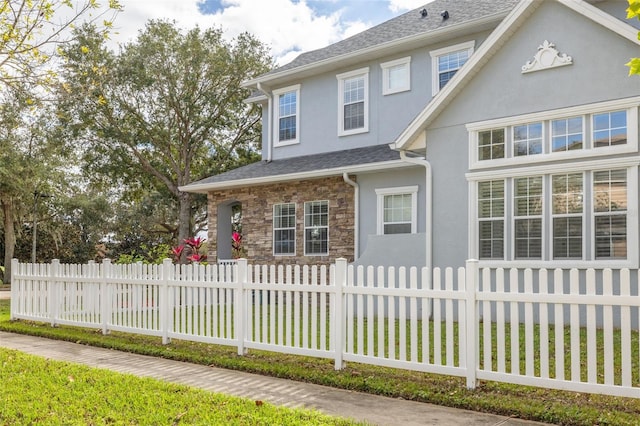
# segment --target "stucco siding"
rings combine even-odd
[[[273,159],[281,159],[390,143],[394,140],[432,98],[432,67],[430,51],[474,40],[476,49],[488,37],[489,31],[474,34],[406,51],[400,50],[392,56],[386,56],[374,61],[369,61],[311,78],[290,81],[282,87],[300,83],[300,97],[299,101],[300,119],[299,138],[301,143],[278,146],[274,144]],[[347,136],[338,136],[338,82],[337,75],[366,67],[369,69],[368,101],[369,107],[369,131]],[[387,95],[382,95],[383,72],[379,64],[411,56],[411,90]],[[273,123],[269,123],[266,112],[263,116],[263,138],[267,136],[267,129],[272,129]],[[266,139],[263,139],[263,149],[267,147]]]

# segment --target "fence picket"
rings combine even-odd
[[[587,381],[593,383],[598,383],[597,349],[596,332],[596,308],[595,304],[590,304],[586,306],[586,318],[587,322],[586,326],[587,330],[587,362],[586,366],[587,370]],[[596,295],[596,279],[595,270],[588,270],[586,274],[586,295]]]
[[[611,305],[607,304],[603,306],[603,322],[604,344],[604,383],[607,385],[613,385],[614,381],[614,362],[613,315],[613,310]],[[613,282],[612,271],[609,267],[603,270],[603,296],[611,296],[613,293]]]

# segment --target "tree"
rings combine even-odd
[[[0,4],[0,78],[4,84],[9,86],[27,81],[38,84],[49,83],[55,74],[52,67],[45,67],[57,53],[57,47],[68,40],[74,25],[82,18],[87,18],[90,12],[99,10],[100,6],[96,0],[2,0]],[[118,0],[109,0],[107,9],[91,19],[95,21],[106,13],[118,11],[121,7]],[[112,24],[110,20],[105,19],[102,23],[102,37],[107,37]]]
[[[251,92],[241,86],[242,81],[267,71],[272,63],[264,45],[247,33],[227,42],[219,29],[201,30],[197,27],[185,33],[168,21],[149,21],[134,43],[126,45],[116,55],[105,47],[104,38],[88,24],[77,32],[77,41],[65,48],[64,90],[67,101],[65,111],[69,127],[76,130],[73,136],[85,146],[84,158],[92,174],[109,177],[113,184],[127,188],[143,188],[148,192],[169,193],[177,205],[177,237],[181,242],[192,234],[193,195],[179,189],[195,180],[227,170],[248,159],[255,159],[260,137],[260,110],[244,102]]]
[[[627,9],[627,19],[635,18],[640,19],[640,0],[628,0],[629,7]],[[629,75],[636,75],[640,74],[640,58],[633,58],[625,65],[629,67]],[[637,37],[640,39],[640,32]]]

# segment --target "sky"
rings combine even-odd
[[[432,0],[119,0],[125,10],[117,15],[114,24],[113,43],[124,43],[134,41],[138,33],[149,19],[160,19],[175,20],[179,27],[188,30],[197,25],[201,28],[218,27],[222,29],[226,37],[232,38],[245,31],[254,35],[271,49],[271,54],[280,66],[292,60],[302,52],[320,48],[355,34],[405,12],[422,6]]]

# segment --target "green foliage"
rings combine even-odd
[[[115,263],[122,264],[128,264],[140,262],[147,264],[161,264],[163,260],[171,257],[171,246],[167,244],[161,244],[153,246],[147,246],[146,244],[142,244],[139,250],[128,253],[123,253],[119,255]]]
[[[628,0],[627,19],[631,19],[635,18],[640,19],[640,0]],[[625,65],[629,67],[629,75],[636,75],[640,74],[640,58],[633,58]],[[640,31],[638,34],[638,39],[640,39]]]
[[[174,23],[150,20],[135,42],[129,44],[116,54],[106,49],[103,37],[91,26],[85,26],[76,31],[77,40],[63,49],[67,59],[62,73],[65,79],[60,91],[63,101],[60,113],[73,139],[83,141],[86,176],[93,181],[108,182],[126,192],[137,203],[141,194],[154,193],[163,196],[163,205],[172,206],[177,239],[181,241],[193,234],[194,210],[201,216],[206,209],[205,198],[182,192],[179,188],[196,180],[228,170],[255,159],[260,137],[260,109],[244,102],[251,92],[241,86],[242,82],[268,70],[271,64],[266,47],[251,35],[243,34],[228,42],[219,29],[181,31]]]
[[[217,424],[356,425],[353,421],[339,419],[308,410],[277,407],[271,404],[218,394],[152,379],[145,378],[35,357],[16,351],[0,348],[0,398],[3,402],[0,408],[0,423],[5,425],[20,424],[153,424],[161,425],[178,424]]]
[[[6,86],[28,82],[42,86],[50,85],[55,79],[56,75],[52,68],[44,68],[59,52],[55,47],[68,40],[70,28],[84,16],[96,22],[102,17],[101,33],[104,38],[108,37],[113,16],[105,17],[106,13],[119,11],[121,7],[117,0],[110,0],[106,9],[96,15],[95,11],[101,8],[95,0],[72,1],[68,0],[6,0],[1,3],[0,12],[0,78]]]

